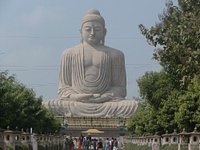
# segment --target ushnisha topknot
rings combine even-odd
[[[101,16],[100,12],[96,9],[91,9],[88,11],[87,12],[85,15],[85,17],[84,15],[81,21],[81,29],[83,25],[83,24],[89,21],[96,21],[100,22],[105,28],[105,21],[103,17]]]

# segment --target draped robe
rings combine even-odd
[[[85,78],[84,55],[84,48],[82,44],[79,45],[65,51],[64,52],[62,56],[61,63],[59,78],[59,91],[58,93],[59,97],[64,98],[69,98],[71,94],[103,94],[109,92],[114,93],[114,98],[118,97],[123,98],[126,96],[126,79],[125,66],[124,57],[123,53],[115,49],[110,48],[105,46],[103,46],[102,52],[103,52],[101,56],[99,56],[101,61],[99,68],[98,76],[97,76],[95,80],[91,81],[86,80]]]
[[[43,105],[50,110],[56,115],[75,117],[89,117],[93,116],[100,117],[129,117],[135,114],[138,107],[138,102],[134,100],[125,100],[126,92],[126,76],[125,67],[124,54],[120,51],[106,46],[102,46],[102,55],[98,57],[100,57],[101,62],[99,68],[98,76],[93,81],[89,81],[85,78],[84,55],[84,48],[81,43],[80,45],[74,47],[66,50],[63,52],[61,62],[59,78],[59,89],[58,93],[59,97],[57,99],[44,102],[43,101]],[[104,94],[106,93],[113,93],[113,98],[107,102],[99,103],[82,102],[74,100],[69,96],[72,94]]]

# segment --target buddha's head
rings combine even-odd
[[[81,24],[81,30],[80,28],[81,36],[81,40],[82,42],[86,42],[90,44],[102,44],[103,46],[104,42],[106,33],[105,23],[104,19],[101,15],[99,11],[95,9],[90,9],[82,19]]]

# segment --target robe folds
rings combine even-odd
[[[138,101],[132,100],[124,100],[108,102],[100,103],[85,103],[74,101],[68,101],[60,99],[56,99],[54,100],[45,101],[44,100],[43,105],[51,111],[57,116],[76,117],[122,117],[130,117],[134,115],[138,109],[139,105]]]
[[[84,48],[82,44],[79,45],[69,49],[65,50],[62,55],[61,62],[59,78],[59,89],[58,93],[59,97],[64,98],[69,98],[71,94],[102,94],[107,92],[111,92],[114,93],[114,97],[119,97],[124,98],[126,95],[126,76],[124,56],[123,53],[115,49],[109,47],[103,46],[102,50],[103,54],[103,55],[99,56],[101,61],[99,69],[98,75],[95,80],[91,81],[86,80],[85,78],[84,55]]]
[[[59,85],[58,98],[53,100],[45,101],[43,103],[44,106],[58,116],[81,117],[129,117],[135,114],[135,113],[138,108],[138,101],[125,99],[126,95],[126,76],[124,55],[121,51],[105,46],[101,46],[101,55],[97,56],[100,61],[98,71],[96,77],[89,81],[85,77],[84,57],[87,54],[84,54],[84,46],[81,44],[72,48],[65,50],[62,55],[60,70],[59,79]],[[113,98],[103,102],[95,101],[87,99],[83,102],[82,101],[78,101],[70,97],[71,94],[98,94],[102,95],[106,93],[113,93]]]

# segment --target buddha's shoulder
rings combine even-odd
[[[124,53],[122,51],[111,47],[105,46],[106,51],[112,54],[110,55],[113,56],[119,56],[124,57]]]
[[[64,50],[62,55],[70,55],[78,53],[81,47],[81,45],[76,45],[76,46],[68,48]]]

